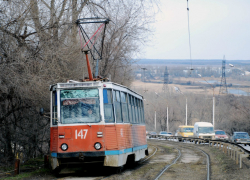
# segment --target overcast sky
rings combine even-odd
[[[223,59],[224,54],[226,60],[250,60],[250,0],[188,0],[189,8],[189,17],[191,48],[191,53],[192,59]],[[189,46],[188,24],[187,5],[187,0],[161,0],[161,11],[156,17],[156,22],[154,25],[155,35],[148,45],[144,47],[144,55],[140,58],[153,59],[190,59]]]

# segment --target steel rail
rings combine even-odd
[[[155,155],[158,150],[158,148],[154,146],[153,146],[155,150],[151,155],[144,159],[138,162],[141,164],[148,160],[149,159],[153,156]],[[106,179],[110,177],[114,176],[114,174],[111,174],[111,175],[101,178],[101,180],[104,179]]]
[[[153,156],[154,156],[158,149],[157,147],[153,146],[155,149],[154,153],[147,157],[147,158],[140,161],[139,162],[139,163],[143,163],[144,162]]]
[[[207,159],[207,180],[210,180],[210,158],[208,154],[204,151],[198,148],[196,149],[198,149],[204,154],[206,155]]]
[[[208,154],[204,151],[196,147],[195,148],[196,149],[200,151],[205,155],[206,155],[207,165],[207,180],[210,180],[210,171],[211,173],[210,166],[210,158]],[[195,146],[192,146],[196,144],[191,145],[189,145],[186,143],[182,143],[182,146],[180,147],[188,147],[194,149],[194,147]],[[160,173],[155,180],[157,180],[167,169],[165,171]],[[172,144],[174,143],[179,144],[178,140],[177,142],[175,141],[170,141],[168,142],[172,142]],[[174,164],[171,164],[169,165],[165,166],[168,168],[173,165]],[[168,167],[166,166],[170,166]]]
[[[157,176],[154,180],[158,180],[167,169],[177,162],[177,160],[181,157],[181,153],[179,149],[178,148],[174,148],[177,149],[179,153],[177,158],[173,160],[171,164],[165,166]]]

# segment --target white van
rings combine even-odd
[[[215,138],[214,126],[211,123],[207,122],[197,122],[194,124],[193,135],[195,138],[208,139],[214,140]]]

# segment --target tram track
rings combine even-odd
[[[150,139],[149,144],[153,143],[154,144],[153,149],[154,147],[154,151],[146,158],[140,161],[136,167],[132,169],[127,169],[120,174],[119,175],[115,174],[110,176],[104,177],[102,179],[124,179],[128,178],[131,179],[131,176],[126,176],[126,174],[131,174],[135,173],[135,174],[142,169],[149,169],[148,171],[141,175],[140,179],[151,179],[155,180],[160,179],[165,179],[167,175],[169,174],[173,174],[173,170],[178,173],[179,172],[184,168],[188,168],[185,166],[190,166],[190,167],[194,166],[192,163],[188,164],[181,162],[180,161],[181,158],[184,158],[190,155],[190,154],[194,154],[198,152],[199,159],[202,159],[202,161],[206,161],[206,170],[202,168],[202,175],[200,175],[198,179],[200,179],[200,178],[209,180],[210,178],[210,162],[209,155],[204,151],[198,148],[194,145],[191,145],[180,143],[168,141],[153,140],[152,142]],[[170,147],[172,149],[170,153],[166,153],[162,154],[161,152],[163,152],[165,146]],[[161,156],[165,156],[169,154],[171,154],[172,158],[170,159],[166,159],[166,161],[164,161],[164,157]],[[175,165],[176,163],[177,167],[173,167],[171,170],[170,168],[174,165]],[[184,152],[185,156],[184,157],[182,152]],[[197,166],[203,166],[198,164]],[[185,176],[181,177],[185,179]],[[169,170],[171,171],[168,173],[168,169]],[[158,152],[159,148],[161,150]],[[188,148],[188,152],[186,152],[187,150]],[[138,178],[133,178],[136,179]]]
[[[157,176],[154,180],[158,180],[165,171],[174,164],[175,164],[177,160],[181,157],[181,151],[180,150],[176,148],[179,152],[179,154],[177,158],[173,160],[174,161],[170,164],[165,166]]]
[[[155,151],[149,156],[140,161],[139,163],[142,163],[146,161],[156,154],[156,153],[158,149],[157,147],[153,146],[155,149]]]
[[[151,146],[154,148],[154,151],[148,156],[139,161],[138,164],[133,170],[137,170],[142,167],[142,166],[146,164],[147,161],[155,155],[158,150],[159,149],[155,146]],[[117,174],[113,174],[108,176],[107,176],[100,179],[101,180],[111,178],[117,176]],[[126,168],[124,172],[122,172],[122,173],[126,172]]]
[[[198,150],[199,151],[203,154],[205,155],[206,159],[206,179],[209,180],[210,178],[210,158],[208,154],[206,152],[194,145],[189,145],[185,143],[185,144],[173,141],[168,141],[167,144],[169,145],[171,144],[175,146],[178,146],[178,148],[176,148],[179,152],[178,156],[173,160],[171,164],[166,165],[159,173],[154,180],[158,180],[166,171],[180,159],[182,154],[180,149],[184,150],[184,148],[186,148],[190,149],[194,151]],[[161,144],[166,144],[166,142],[165,141],[161,141],[157,140]],[[192,165],[191,163],[190,167]],[[180,168],[182,168],[181,166]]]
[[[185,144],[177,142],[167,141],[154,140],[150,142],[149,141],[150,145],[153,142],[154,145],[149,146],[153,149],[149,156],[145,158],[138,162],[136,166],[132,168],[131,167],[126,169],[119,174],[112,174],[108,176],[103,177],[100,179],[110,179],[108,180],[132,178],[136,179],[139,177],[133,177],[133,173],[135,174],[148,168],[149,169],[146,173],[141,175],[140,179],[154,179],[152,180],[165,179],[168,175],[168,169],[170,174],[173,173],[173,170],[178,173],[182,169],[187,167],[185,166],[193,166],[193,163],[187,164],[180,161],[181,158],[185,159],[190,154],[196,154],[198,153],[199,159],[202,159],[202,161],[206,161],[206,170],[203,169],[202,175],[198,177],[204,179],[210,180],[210,162],[209,155],[204,151],[194,145]],[[163,161],[164,157],[161,158],[162,154],[167,155],[164,151],[164,147],[171,147],[172,159],[167,159],[166,162]],[[170,168],[175,164],[177,164],[177,167],[174,167],[170,170]],[[196,166],[201,166],[200,164]],[[183,157],[183,153],[185,154]],[[186,177],[181,177],[184,178]]]
[[[109,168],[100,166],[98,167],[94,166],[94,169],[99,169],[98,172],[89,167],[86,169],[81,169],[82,173],[72,171],[68,173],[60,175],[60,180],[78,179],[80,178],[85,179],[98,180],[102,179],[109,180],[138,179],[158,180],[167,179],[171,180],[178,179],[213,179],[219,177],[221,177],[217,179],[228,179],[231,177],[238,177],[230,179],[240,179],[239,175],[235,175],[240,171],[231,163],[234,163],[233,160],[225,159],[226,164],[221,164],[221,160],[217,159],[222,157],[221,151],[211,147],[206,144],[196,144],[187,142],[178,142],[174,140],[148,139],[148,143],[149,151],[149,155],[137,163],[128,165],[119,173],[115,173],[113,168]],[[220,166],[225,166],[231,170],[227,171]],[[250,168],[246,168],[245,170],[240,172],[245,172]],[[245,178],[248,175],[243,175]]]

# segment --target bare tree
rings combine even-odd
[[[112,20],[108,27],[104,44],[104,54],[103,59],[100,64],[100,74],[103,76],[111,75],[113,81],[129,86],[133,79],[131,71],[132,57],[139,52],[140,44],[146,41],[146,34],[149,30],[148,26],[152,19],[152,16],[147,14],[148,7],[153,6],[151,1],[130,0],[125,2],[121,0],[110,1],[72,0],[64,0],[60,1],[50,0],[17,0],[13,1],[0,1],[0,72],[0,159],[5,158],[5,162],[9,162],[16,156],[21,154],[25,158],[35,157],[48,151],[49,127],[48,119],[38,116],[39,107],[44,107],[46,111],[49,111],[49,85],[59,82],[65,82],[66,79],[82,79],[86,73],[86,69],[84,68],[85,58],[81,51],[77,26],[75,22],[78,18],[95,16],[106,17]],[[90,26],[87,30],[91,33],[95,29]],[[93,62],[92,67],[96,65]]]

